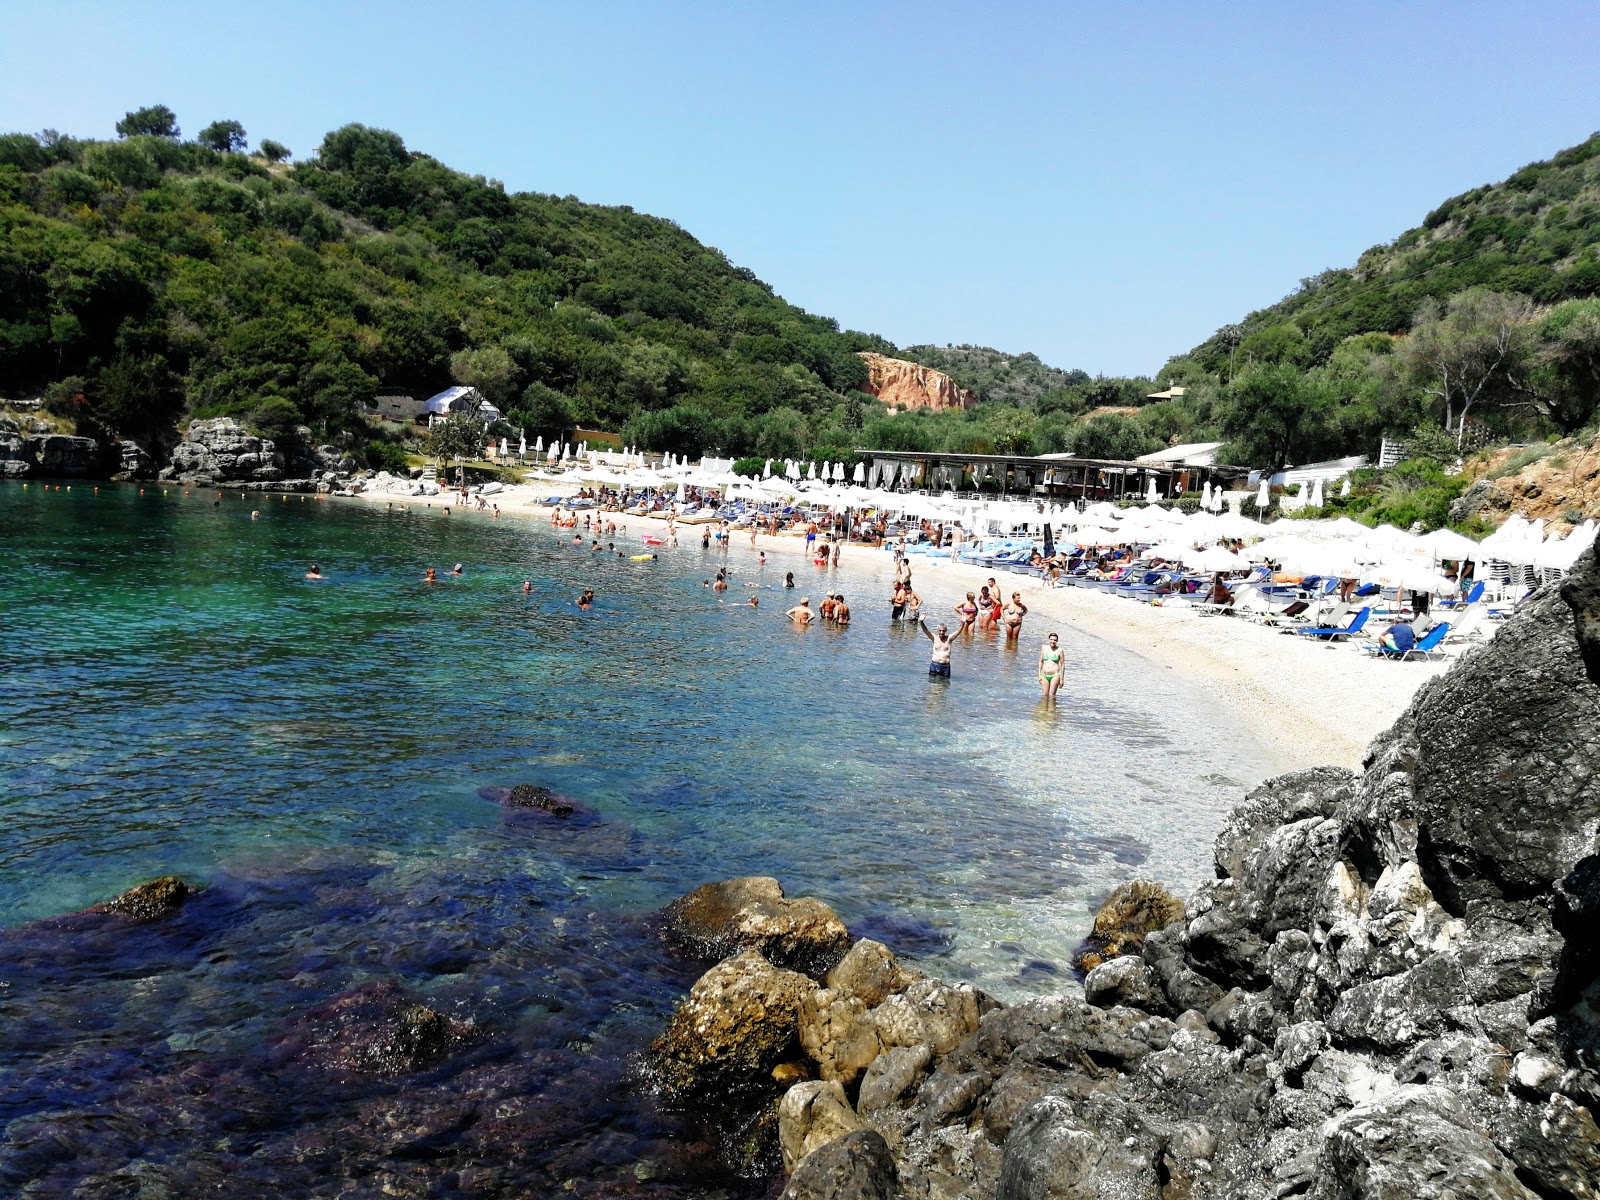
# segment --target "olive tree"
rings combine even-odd
[[[1526,378],[1532,355],[1534,308],[1528,297],[1474,287],[1449,298],[1444,307],[1429,299],[1419,309],[1412,331],[1396,352],[1414,382],[1443,409],[1444,427],[1461,444],[1468,414],[1479,404],[1524,400],[1528,394]]]

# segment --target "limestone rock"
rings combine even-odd
[[[1151,881],[1135,880],[1120,884],[1097,910],[1090,935],[1077,955],[1077,966],[1086,971],[1112,958],[1138,953],[1146,936],[1182,918],[1184,905],[1163,888]]]
[[[1313,1200],[1533,1200],[1535,1195],[1517,1180],[1513,1164],[1476,1128],[1460,1100],[1443,1088],[1412,1084],[1375,1103],[1356,1107],[1338,1119],[1328,1131],[1317,1160],[1315,1185],[1310,1194]]]
[[[861,1129],[844,1135],[813,1151],[796,1168],[779,1200],[898,1200],[905,1195],[899,1184],[896,1167],[888,1145],[881,1134],[872,1129]]]
[[[837,914],[822,901],[811,898],[786,899],[778,880],[757,876],[707,884],[669,905],[664,914],[668,935],[692,953],[710,959],[749,948],[758,950],[773,963],[802,970],[826,970],[837,963],[850,945],[849,932]]]
[[[83,477],[96,473],[99,465],[99,446],[95,439],[57,434],[47,434],[29,438],[29,444],[37,463],[35,474],[51,477]]]
[[[841,1085],[833,1081],[813,1081],[795,1085],[785,1093],[779,1105],[779,1142],[785,1170],[792,1172],[808,1155],[831,1142],[864,1127],[861,1119],[850,1104]]]
[[[285,458],[272,440],[250,434],[244,425],[233,417],[191,421],[186,438],[173,451],[171,460],[174,476],[181,480],[200,482],[254,481],[267,482],[284,479]]]
[[[855,995],[824,988],[811,991],[801,1003],[798,1021],[800,1043],[810,1058],[817,1063],[821,1079],[851,1085],[881,1052],[877,1028],[868,1017],[866,1004]]]
[[[747,1095],[770,1087],[772,1069],[794,1056],[797,1016],[801,1002],[815,987],[806,976],[774,966],[752,949],[728,959],[707,971],[694,985],[651,1050],[651,1068],[664,1096],[674,1101],[694,1097]]]
[[[1140,957],[1122,956],[1105,961],[1091,970],[1084,980],[1085,997],[1090,1004],[1104,1008],[1125,1005],[1164,1015],[1174,1015],[1151,966]]]
[[[976,398],[947,375],[918,363],[892,358],[872,352],[861,351],[857,353],[867,364],[869,375],[868,382],[863,390],[875,396],[892,410],[927,409],[970,409]]]
[[[914,1046],[928,1043],[939,1055],[953,1050],[964,1038],[978,1029],[981,1017],[996,1006],[992,998],[966,984],[949,985],[933,979],[923,979],[914,984],[903,993],[892,995],[869,1013],[883,1046]]]
[[[859,997],[867,1007],[874,1007],[883,1002],[891,993],[902,991],[922,977],[917,973],[903,968],[889,949],[881,943],[868,939],[857,940],[847,954],[827,975],[827,986],[831,989]]]

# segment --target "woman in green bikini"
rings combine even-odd
[[[1058,643],[1058,634],[1050,633],[1046,642],[1040,649],[1038,673],[1042,699],[1049,703],[1053,703],[1061,682],[1064,669],[1063,655]]]

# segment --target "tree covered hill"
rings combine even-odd
[[[290,167],[286,148],[267,141],[251,156],[237,122],[216,122],[196,141],[182,142],[174,114],[160,106],[128,114],[117,141],[85,141],[52,133],[0,136],[0,391],[39,389],[83,424],[146,438],[161,438],[185,415],[239,415],[270,431],[305,422],[319,438],[368,436],[357,405],[380,389],[427,394],[456,382],[474,384],[532,434],[595,424],[660,449],[798,454],[807,445],[853,442],[871,403],[858,350],[896,351],[881,337],[848,331],[783,301],[769,286],[667,220],[551,195],[509,194],[495,181],[454,172],[386,131],[351,125],[330,133],[314,155]]]
[[[1033,353],[1009,353],[992,348],[967,344],[942,346],[920,344],[904,348],[902,356],[949,375],[983,402],[991,402],[1029,408],[1046,394],[1089,385],[1091,376],[1080,370],[1067,370],[1049,366]]]
[[[1525,295],[1541,306],[1600,294],[1600,132],[1580,144],[1526,166],[1500,183],[1481,186],[1445,201],[1392,242],[1367,249],[1352,268],[1329,270],[1305,280],[1290,296],[1219,331],[1185,357],[1216,373],[1272,336],[1269,332],[1291,324],[1304,338],[1303,358],[1308,366],[1325,363],[1343,340],[1369,332],[1403,333],[1409,330],[1425,300],[1441,302],[1472,287]]]

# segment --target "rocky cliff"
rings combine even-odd
[[[1215,842],[1215,878],[1192,896],[1181,917],[1089,971],[1082,992],[1003,1008],[965,986],[950,987],[906,972],[877,944],[859,941],[823,981],[768,963],[755,942],[705,976],[655,1050],[677,1089],[772,1095],[789,1199],[1203,1200],[1595,1197],[1600,1190],[1600,858],[1600,569],[1591,550],[1561,588],[1545,588],[1490,642],[1426,685],[1396,725],[1373,743],[1361,775],[1326,767],[1273,779],[1247,795]],[[748,1061],[695,1039],[707,1029],[736,1043],[764,1028]]]
[[[56,433],[47,422],[25,417],[0,417],[0,478],[19,478],[33,476],[56,477],[87,477],[100,471],[100,447],[94,439]]]
[[[865,389],[893,410],[971,408],[975,402],[973,394],[957,385],[953,379],[941,372],[914,362],[891,358],[872,352],[858,352],[869,368],[869,381]]]
[[[299,426],[293,446],[281,447],[272,439],[256,436],[237,420],[227,417],[192,421],[185,438],[173,451],[170,465],[160,471],[160,477],[207,486],[224,485],[253,490],[325,491],[340,485],[355,465],[349,455],[334,447],[309,447],[310,430]]]

